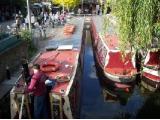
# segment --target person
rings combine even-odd
[[[44,14],[44,25],[47,21],[48,17],[48,13],[46,11]]]
[[[18,14],[16,14],[16,28],[18,32],[20,28],[20,18]]]
[[[31,24],[34,29],[35,26],[34,25],[36,21],[36,19],[33,13],[31,15]]]
[[[46,119],[48,118],[47,106],[46,101],[47,103],[46,98],[46,92],[47,92],[45,84],[46,77],[44,73],[40,70],[40,66],[39,64],[35,64],[34,66],[33,64],[33,74],[31,80],[31,81],[28,87],[27,92],[33,92],[34,98],[34,118],[37,119],[43,118]]]
[[[81,9],[79,7],[78,9],[78,13],[80,16],[81,12]]]
[[[29,81],[30,83],[30,75],[28,66],[28,62],[26,58],[24,56],[21,61],[22,66],[23,70],[22,72],[24,79],[28,85]]]

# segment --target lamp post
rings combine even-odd
[[[28,16],[27,16],[29,27],[29,31],[31,32],[32,31],[31,24],[31,19],[30,6],[29,0],[27,0],[27,8]]]
[[[83,13],[83,0],[81,0],[81,10]]]
[[[64,0],[63,1],[63,15],[64,13]]]

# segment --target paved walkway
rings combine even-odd
[[[9,92],[15,84],[16,80],[17,82],[18,77],[16,76],[20,76],[20,71],[17,71],[12,75],[10,80],[7,79],[3,81],[0,85],[0,101],[8,92],[9,94]]]
[[[15,83],[17,79],[17,75],[20,75],[18,71],[16,72],[12,75],[12,76],[10,80],[4,80],[0,85],[0,100],[8,93]],[[11,26],[15,21],[13,20],[8,20],[10,21],[2,22],[1,21],[0,25],[2,29],[2,31],[8,32],[6,31],[8,31],[7,26],[7,25]]]
[[[10,30],[7,29],[7,25],[12,26],[15,22],[15,20],[8,20],[10,21],[2,22],[0,24],[2,31],[8,32]]]

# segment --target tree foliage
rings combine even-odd
[[[139,50],[141,49],[146,50],[151,47],[150,46],[152,42],[153,36],[154,38],[153,33],[154,24],[158,22],[159,22],[160,10],[160,1],[158,0],[112,0],[112,12],[117,18],[118,25],[118,29],[119,33],[118,34],[120,41],[120,48],[123,52],[126,48],[127,43],[135,50]]]
[[[28,30],[21,30],[19,33],[20,39],[26,42],[28,47],[28,53],[29,57],[32,57],[37,50],[36,46],[33,44],[33,41],[31,32],[27,29]]]
[[[65,7],[65,8],[70,9],[76,7],[80,2],[80,0],[53,0],[51,1],[55,4],[58,4]]]

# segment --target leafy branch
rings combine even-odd
[[[132,51],[132,49],[133,47],[135,51],[138,50],[146,50],[151,48],[152,40],[155,34],[159,34],[159,24],[158,26],[160,19],[160,1],[158,0],[113,0],[111,3],[112,10],[112,14],[117,17],[118,29],[118,34],[120,45],[120,49],[123,53],[129,45]],[[105,27],[109,27],[107,22],[108,20],[104,17],[105,21],[103,26]],[[105,30],[107,30],[107,28],[102,29]]]

